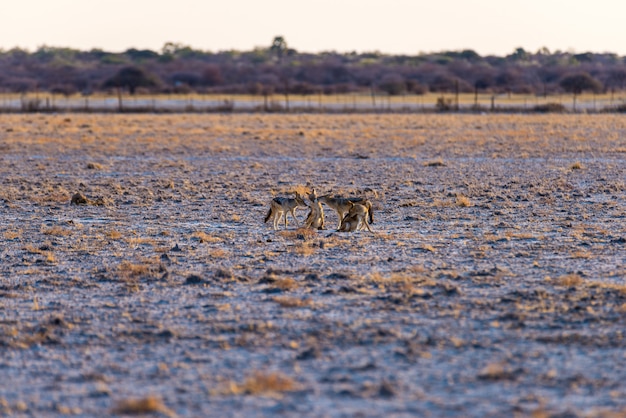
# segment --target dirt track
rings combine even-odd
[[[95,116],[59,115],[4,115],[0,117],[0,416],[96,416],[146,412],[155,416],[528,416],[596,416],[613,412],[626,417],[626,198],[626,118],[611,116],[244,115]],[[368,196],[375,204],[374,234],[333,232],[337,215],[325,206],[327,231],[297,230],[291,221],[287,231],[274,232],[263,220],[272,197],[313,186],[321,193]],[[89,205],[69,205],[76,191],[87,197]]]

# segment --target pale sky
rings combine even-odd
[[[577,52],[612,52],[626,57],[626,0],[384,0],[175,0],[0,0],[0,49],[24,48],[32,52],[41,46],[68,47],[83,50],[98,48],[113,52],[121,52],[129,48],[160,50],[166,42],[177,42],[203,51],[244,50],[269,46],[274,36],[283,35],[290,47],[302,52],[336,51],[341,52],[358,52],[379,51],[384,53],[417,55],[421,52],[472,49],[482,55],[507,55],[519,47],[534,52],[541,48]]]

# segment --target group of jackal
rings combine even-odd
[[[309,203],[305,202],[302,196],[296,191],[295,198],[281,197],[276,197],[271,201],[269,210],[264,220],[265,224],[269,219],[273,219],[273,228],[277,231],[281,218],[284,218],[285,229],[287,226],[287,213],[290,213],[299,228],[300,224],[295,215],[295,210],[299,207],[309,208],[310,210],[304,223],[305,228],[319,229],[320,230],[324,229],[324,214],[322,203],[333,209],[337,212],[339,222],[337,230],[343,232],[351,232],[360,230],[365,227],[369,232],[373,232],[369,226],[373,221],[373,214],[372,203],[367,199],[363,197],[341,197],[337,196],[333,197],[329,195],[317,196],[314,188],[308,195]]]

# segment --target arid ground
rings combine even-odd
[[[374,417],[379,416],[551,416],[626,417],[626,117],[618,115],[141,115],[31,115],[0,115],[0,415],[20,417],[138,415],[175,417],[232,416]],[[263,222],[271,198],[315,187],[318,193],[367,196],[374,203],[374,232],[339,233],[336,213],[326,206],[326,231],[298,229],[291,218],[287,230],[275,231]],[[87,204],[69,204],[76,192],[86,196]]]

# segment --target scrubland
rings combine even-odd
[[[141,414],[156,416],[626,416],[626,206],[626,118],[618,115],[190,115],[0,115],[0,416],[91,416]],[[327,230],[298,230],[291,219],[287,230],[273,231],[263,220],[272,198],[312,188],[321,194],[365,195],[374,203],[374,232],[336,233],[337,215],[325,206]],[[69,205],[75,192],[86,196],[87,204]]]

